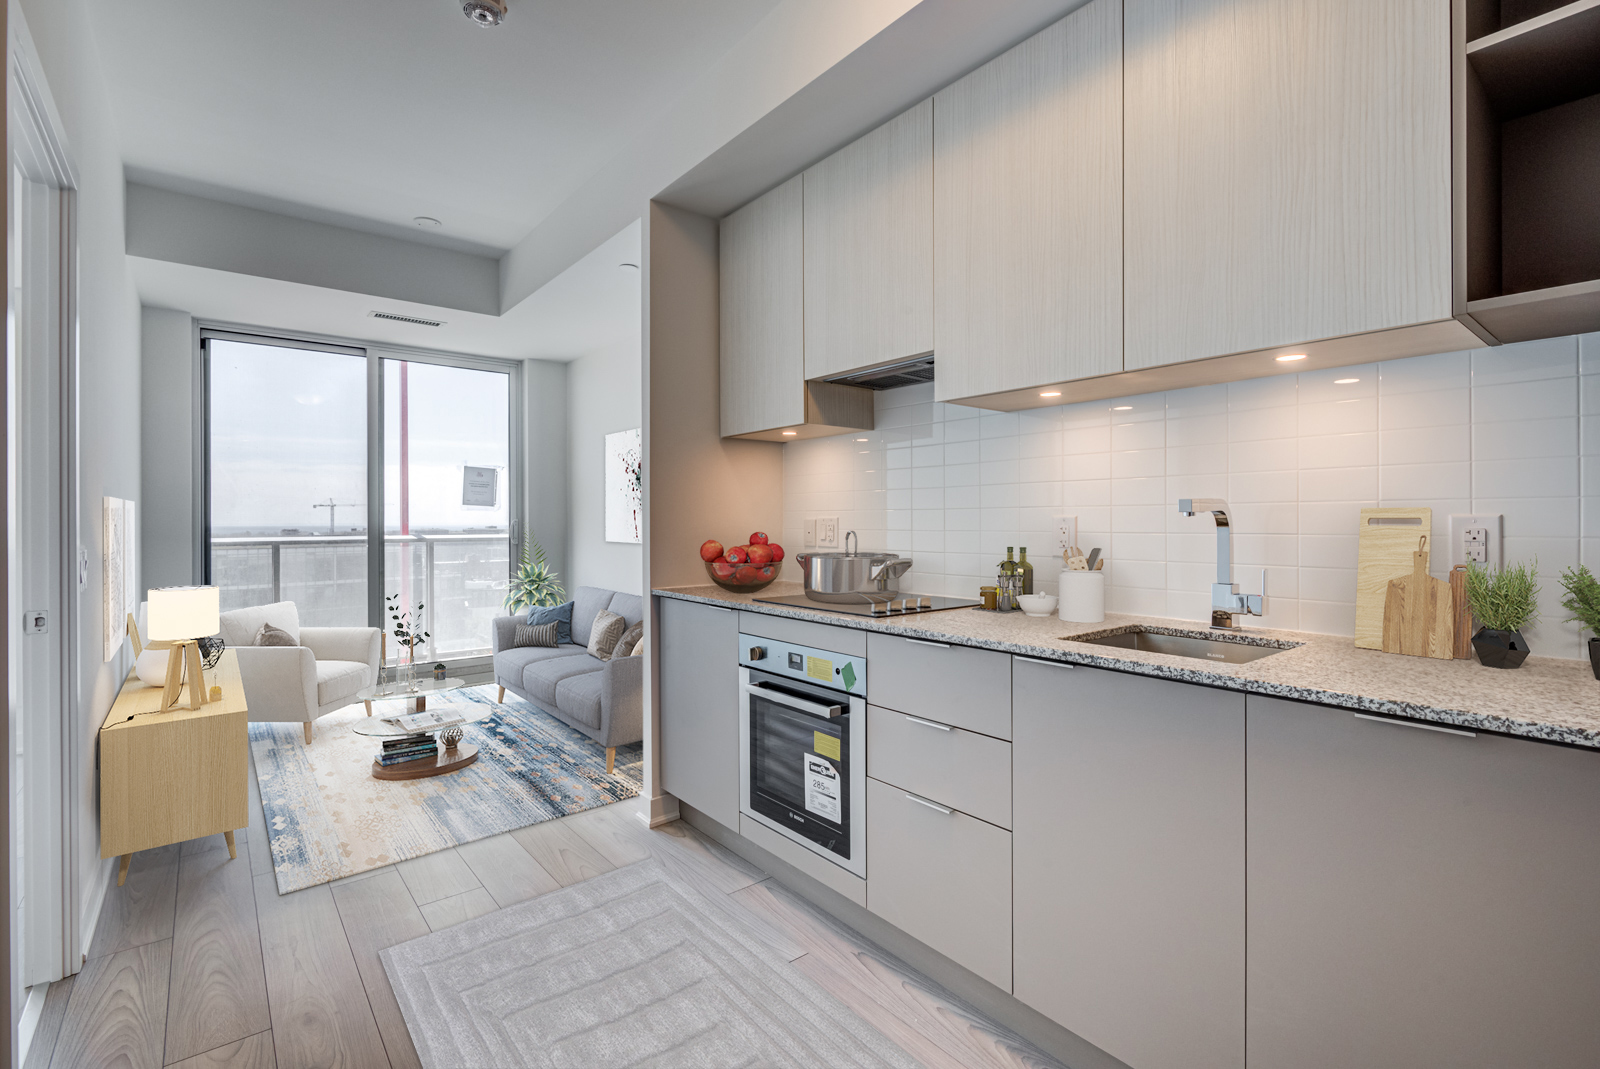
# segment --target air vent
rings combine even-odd
[[[875,368],[869,370],[831,378],[825,381],[875,390],[885,390],[935,381],[935,361],[932,353],[913,359]]]
[[[433,320],[379,311],[371,311],[369,317],[391,321],[431,327],[438,327],[444,325],[444,321]]]

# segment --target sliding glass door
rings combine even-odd
[[[207,581],[221,586],[223,610],[284,600],[295,602],[303,625],[315,626],[371,625],[393,630],[381,598],[396,595],[405,606],[422,606],[421,626],[431,637],[417,649],[418,660],[461,663],[490,653],[490,620],[500,613],[517,548],[515,465],[517,366],[505,362],[371,352],[355,348],[208,334],[205,340],[207,416]],[[368,524],[378,507],[382,526]]]

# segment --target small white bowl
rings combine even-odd
[[[1057,596],[1046,593],[1029,594],[1019,595],[1017,600],[1025,615],[1032,617],[1048,617],[1056,611],[1058,600]]]

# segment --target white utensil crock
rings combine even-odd
[[[1086,623],[1096,623],[1104,621],[1104,593],[1105,577],[1102,571],[1064,571],[1060,573],[1060,590],[1059,619],[1065,622]]]

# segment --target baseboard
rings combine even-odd
[[[649,828],[655,828],[682,818],[679,800],[674,796],[666,793],[652,798],[641,797],[642,804],[638,812],[639,817]]]
[[[114,881],[118,858],[100,859],[97,875],[92,872],[90,884],[93,889],[93,897],[86,903],[80,919],[79,959],[72,971],[76,973],[87,959],[87,951],[92,945],[106,897]]]
[[[20,1067],[26,1065],[32,1042],[42,1016],[49,984],[40,983],[29,987],[27,997],[17,1027],[16,1065]]]
[[[1130,1067],[1012,996],[753,842],[692,807],[681,804],[682,820],[758,867],[780,883],[884,951],[926,977],[945,992],[1053,1056],[1072,1069],[1126,1069]]]

